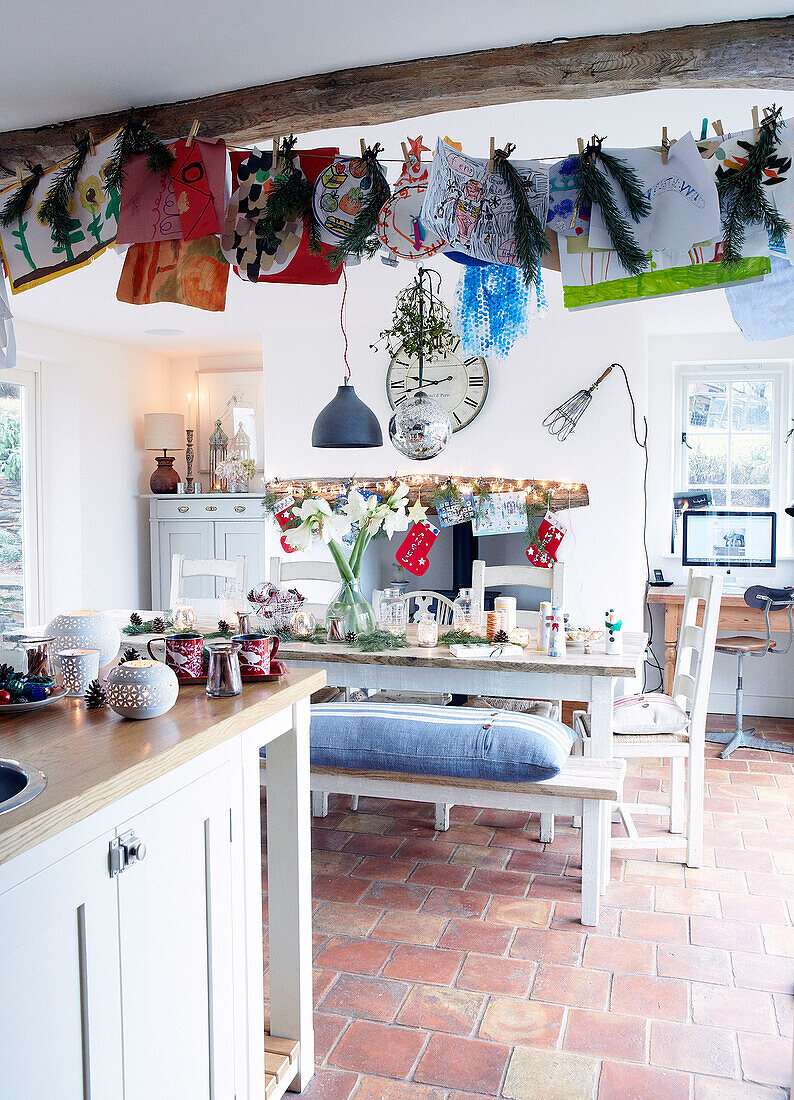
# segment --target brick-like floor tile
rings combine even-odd
[[[737,1057],[733,1037],[727,1030],[692,1024],[676,1023],[655,1019],[651,1025],[650,1063],[663,1067],[688,1072],[706,1073],[718,1076],[735,1077],[738,1071]]]
[[[367,883],[345,876],[345,877],[327,874],[320,874],[315,876],[312,882],[312,894],[314,899],[350,903],[358,901],[366,888]]]
[[[752,1082],[736,1081],[729,1081],[723,1078],[695,1075],[693,1079],[694,1083],[694,1100],[783,1100],[780,1090],[759,1085]]]
[[[384,976],[419,983],[437,984],[446,986],[451,985],[464,956],[462,952],[437,948],[400,944],[395,947],[393,956],[384,970]]]
[[[383,856],[366,856],[351,873],[354,877],[387,882],[405,882],[416,866],[415,862],[396,859]],[[341,855],[347,854],[344,851]]]
[[[489,1002],[479,1029],[479,1037],[513,1045],[524,1045],[554,1049],[558,1043],[566,1009],[560,1005],[492,996]]]
[[[351,834],[347,833],[342,833],[329,829],[312,828],[312,850],[341,850],[348,844],[351,839]]]
[[[777,1024],[780,1034],[791,1038],[794,1033],[794,996],[789,993],[774,993],[773,995]]]
[[[485,868],[476,868],[470,881],[470,886],[474,889],[493,894],[520,897],[525,897],[531,880],[531,875],[514,871],[496,870]]]
[[[657,1019],[676,1021],[686,1021],[688,1006],[688,989],[686,981],[676,978],[658,977],[630,974],[616,974],[613,979],[611,998],[611,1010]]]
[[[450,917],[478,917],[482,915],[489,901],[489,895],[484,893],[470,890],[452,890],[444,888],[432,888],[423,906],[423,912]]]
[[[397,883],[371,882],[358,901],[363,906],[373,906],[383,909],[388,908],[397,910],[416,911],[423,905],[428,893],[428,888],[422,886]]]
[[[503,869],[512,853],[512,849],[499,847],[493,847],[481,844],[459,844],[450,861],[452,864],[464,866],[468,868],[495,869]]]
[[[570,1011],[563,1044],[564,1050],[597,1057],[618,1059],[624,1061],[643,1062],[647,1060],[646,1021],[635,1015],[623,1015],[616,1011],[602,1012],[572,1008]]]
[[[319,849],[312,852],[312,874],[338,875],[343,876],[349,875],[361,858],[356,854],[346,851]],[[266,872],[266,868],[263,872],[263,889]]]
[[[400,838],[372,834],[361,833],[352,835],[346,834],[338,835],[348,835],[348,842],[345,846],[344,852],[370,856],[389,857],[394,855],[402,842]]]
[[[612,881],[603,897],[603,904],[612,907],[649,911],[654,909],[654,887],[642,884],[617,882]]]
[[[400,846],[396,853],[399,859],[433,862],[447,862],[455,851],[456,845],[438,840],[410,839],[401,840]]]
[[[316,960],[317,966],[348,973],[375,974],[379,971],[394,950],[394,943],[363,939],[352,939],[340,936],[332,939]]]
[[[794,896],[794,875],[769,874],[748,872],[746,878],[748,891],[754,895],[775,897],[788,899]]]
[[[485,993],[504,994],[510,996],[523,996],[529,991],[535,972],[535,964],[514,958],[507,958],[469,953],[456,980],[456,987]]]
[[[552,903],[543,899],[517,899],[495,896],[488,910],[488,920],[518,927],[531,927],[544,928],[548,926],[552,910]]]
[[[370,933],[381,915],[374,909],[361,907],[357,905],[333,902],[327,902],[318,909],[313,918],[313,925],[315,930],[325,933],[358,936],[365,936]]]
[[[688,946],[684,945],[659,945],[657,952],[657,970],[660,975],[701,981],[712,984],[728,985],[732,984],[731,955],[726,951],[720,949]]]
[[[598,1100],[689,1100],[690,1094],[689,1078],[687,1075],[650,1066],[608,1061],[602,1063],[598,1092]]]
[[[716,868],[705,866],[698,868],[683,868],[686,887],[691,888],[724,891],[738,893],[747,892],[747,876],[744,871]]]
[[[451,920],[445,930],[439,942],[438,946],[467,951],[500,955],[505,954],[513,932],[509,928],[486,921]]]
[[[777,924],[764,924],[761,928],[764,948],[767,954],[790,958],[794,957],[794,927],[788,927]]]
[[[715,865],[719,867],[741,870],[767,872],[774,870],[772,858],[768,852],[756,851],[751,852],[733,848],[722,848],[718,847],[714,849]]]
[[[360,1073],[375,1074],[386,1077],[403,1078],[407,1076],[426,1040],[426,1032],[362,1020],[356,1020],[351,1024],[330,1055],[329,1063],[334,1066]]]
[[[693,982],[691,987],[692,1005],[692,1018],[694,1023],[731,1028],[736,1030],[774,1035],[778,1032],[772,994],[756,990],[733,989]]]
[[[630,859],[625,861],[624,880],[628,883],[637,883],[655,886],[660,885],[684,886],[684,868],[679,864]]]
[[[747,894],[736,894],[723,892],[719,895],[723,918],[759,923],[786,923],[788,918],[784,900],[780,898]]]
[[[320,1067],[316,1072],[306,1089],[301,1094],[302,1100],[349,1100],[357,1086],[358,1080],[358,1074]]]
[[[763,990],[774,992],[790,993],[794,987],[794,961],[780,956],[759,955],[736,950],[731,955],[736,987]]]
[[[596,1009],[607,1009],[610,981],[609,975],[602,971],[543,963],[539,965],[532,991],[532,999],[577,1007]]]
[[[513,1051],[502,1095],[509,1100],[539,1100],[540,1095],[545,1100],[591,1100],[597,1080],[599,1064],[595,1059],[578,1055],[519,1046]]]
[[[401,1082],[378,1077],[364,1077],[355,1096],[355,1100],[443,1100],[443,1091],[434,1088],[417,1084],[413,1082]]]
[[[478,824],[495,828],[518,829],[525,829],[532,818],[527,812],[489,808],[481,810],[477,818]]]
[[[374,938],[427,946],[432,946],[436,944],[446,924],[446,918],[424,913],[408,912],[401,910],[388,910],[383,915],[371,933]],[[366,907],[362,911],[368,911]]]
[[[571,966],[576,965],[581,958],[585,936],[579,933],[537,928],[519,928],[510,949],[510,956]]]
[[[508,864],[508,869],[514,871],[537,874],[564,874],[569,858],[566,854],[550,850],[514,850]]]
[[[350,1022],[348,1018],[317,1011],[313,1015],[315,1046],[315,1061],[318,1066],[323,1063],[339,1037]]]
[[[745,1079],[756,1083],[786,1087],[791,1084],[792,1044],[788,1038],[763,1036],[744,1033],[739,1033],[738,1038],[742,1071]]]
[[[738,948],[748,951],[763,951],[760,929],[750,922],[708,917],[691,917],[691,941],[693,945],[731,950]]]
[[[337,827],[341,831],[346,831],[356,833],[368,833],[383,834],[388,832],[393,823],[393,819],[380,815],[361,813],[349,813],[342,818]]]
[[[652,943],[590,934],[585,945],[583,965],[594,969],[650,975],[654,973],[656,949]]]
[[[398,1022],[404,1025],[423,1028],[429,1031],[465,1036],[471,1034],[485,999],[483,995],[463,990],[437,986],[414,985],[398,1016]]]
[[[320,1006],[321,1010],[356,1018],[387,1022],[394,1018],[409,989],[408,985],[404,983],[366,976],[341,974],[326,995]]]
[[[662,912],[691,915],[718,917],[723,915],[720,905],[720,897],[716,891],[702,890],[688,888],[659,886],[656,891],[656,910]]]
[[[412,884],[420,884],[428,886],[462,889],[472,873],[470,868],[446,863],[424,863],[418,865],[411,874],[408,881]]]
[[[621,917],[621,935],[627,938],[651,941],[657,943],[685,945],[689,942],[689,925],[686,917],[671,914],[639,912],[624,910]]]
[[[449,1088],[468,1089],[475,1088],[492,1097],[497,1096],[509,1054],[509,1046],[480,1040],[435,1034],[431,1038],[414,1073],[414,1079],[420,1082]]]

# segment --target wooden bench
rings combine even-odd
[[[581,923],[590,926],[598,924],[600,896],[607,886],[609,853],[603,823],[611,815],[613,803],[621,801],[626,765],[625,760],[604,760],[593,758],[570,757],[557,777],[533,783],[516,783],[491,781],[475,782],[469,779],[406,774],[391,772],[312,767],[310,780],[312,792],[338,792],[340,777],[344,780],[344,790],[349,794],[434,803],[452,802],[462,805],[564,815],[582,818],[581,843],[582,880]]]

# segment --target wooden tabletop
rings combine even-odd
[[[664,587],[649,587],[648,602],[658,604],[683,604],[686,591],[686,585],[675,585]],[[721,607],[747,607],[742,593],[731,593],[723,591],[721,598]]]
[[[231,699],[208,699],[203,685],[181,685],[177,702],[168,713],[156,719],[126,720],[108,708],[87,710],[82,699],[65,699],[28,714],[0,718],[0,757],[17,760],[47,774],[47,788],[29,803],[0,815],[0,860],[1,864],[148,783],[311,694],[326,684],[323,671],[294,671],[277,683],[260,684],[245,683],[242,695]]]
[[[442,669],[447,668],[535,673],[562,673],[577,675],[629,678],[640,675],[648,639],[646,634],[624,632],[624,654],[606,656],[603,641],[597,642],[590,654],[585,654],[582,646],[568,643],[566,657],[552,658],[531,648],[524,649],[521,655],[507,658],[455,657],[447,646],[428,649],[412,645],[406,648],[369,653],[342,643],[320,644],[297,642],[281,642],[277,657],[287,662],[301,660],[326,663],[368,664]]]

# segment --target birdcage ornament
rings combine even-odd
[[[222,492],[227,488],[225,479],[221,478],[218,472],[218,467],[226,460],[229,440],[222,428],[220,418],[215,423],[215,428],[209,440],[209,448],[210,484],[212,492]]]
[[[244,429],[242,422],[239,422],[237,431],[231,439],[230,448],[232,454],[241,460],[251,460],[251,439]]]

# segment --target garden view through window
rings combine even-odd
[[[23,435],[25,387],[14,382],[0,381],[0,629],[7,629],[24,625],[24,576],[22,527],[23,523]]]
[[[698,378],[685,381],[685,406],[684,429],[688,446],[684,448],[685,475],[687,486],[692,489],[711,489],[713,507],[768,509],[773,506],[773,492],[775,441],[775,378],[759,376],[751,379]]]

